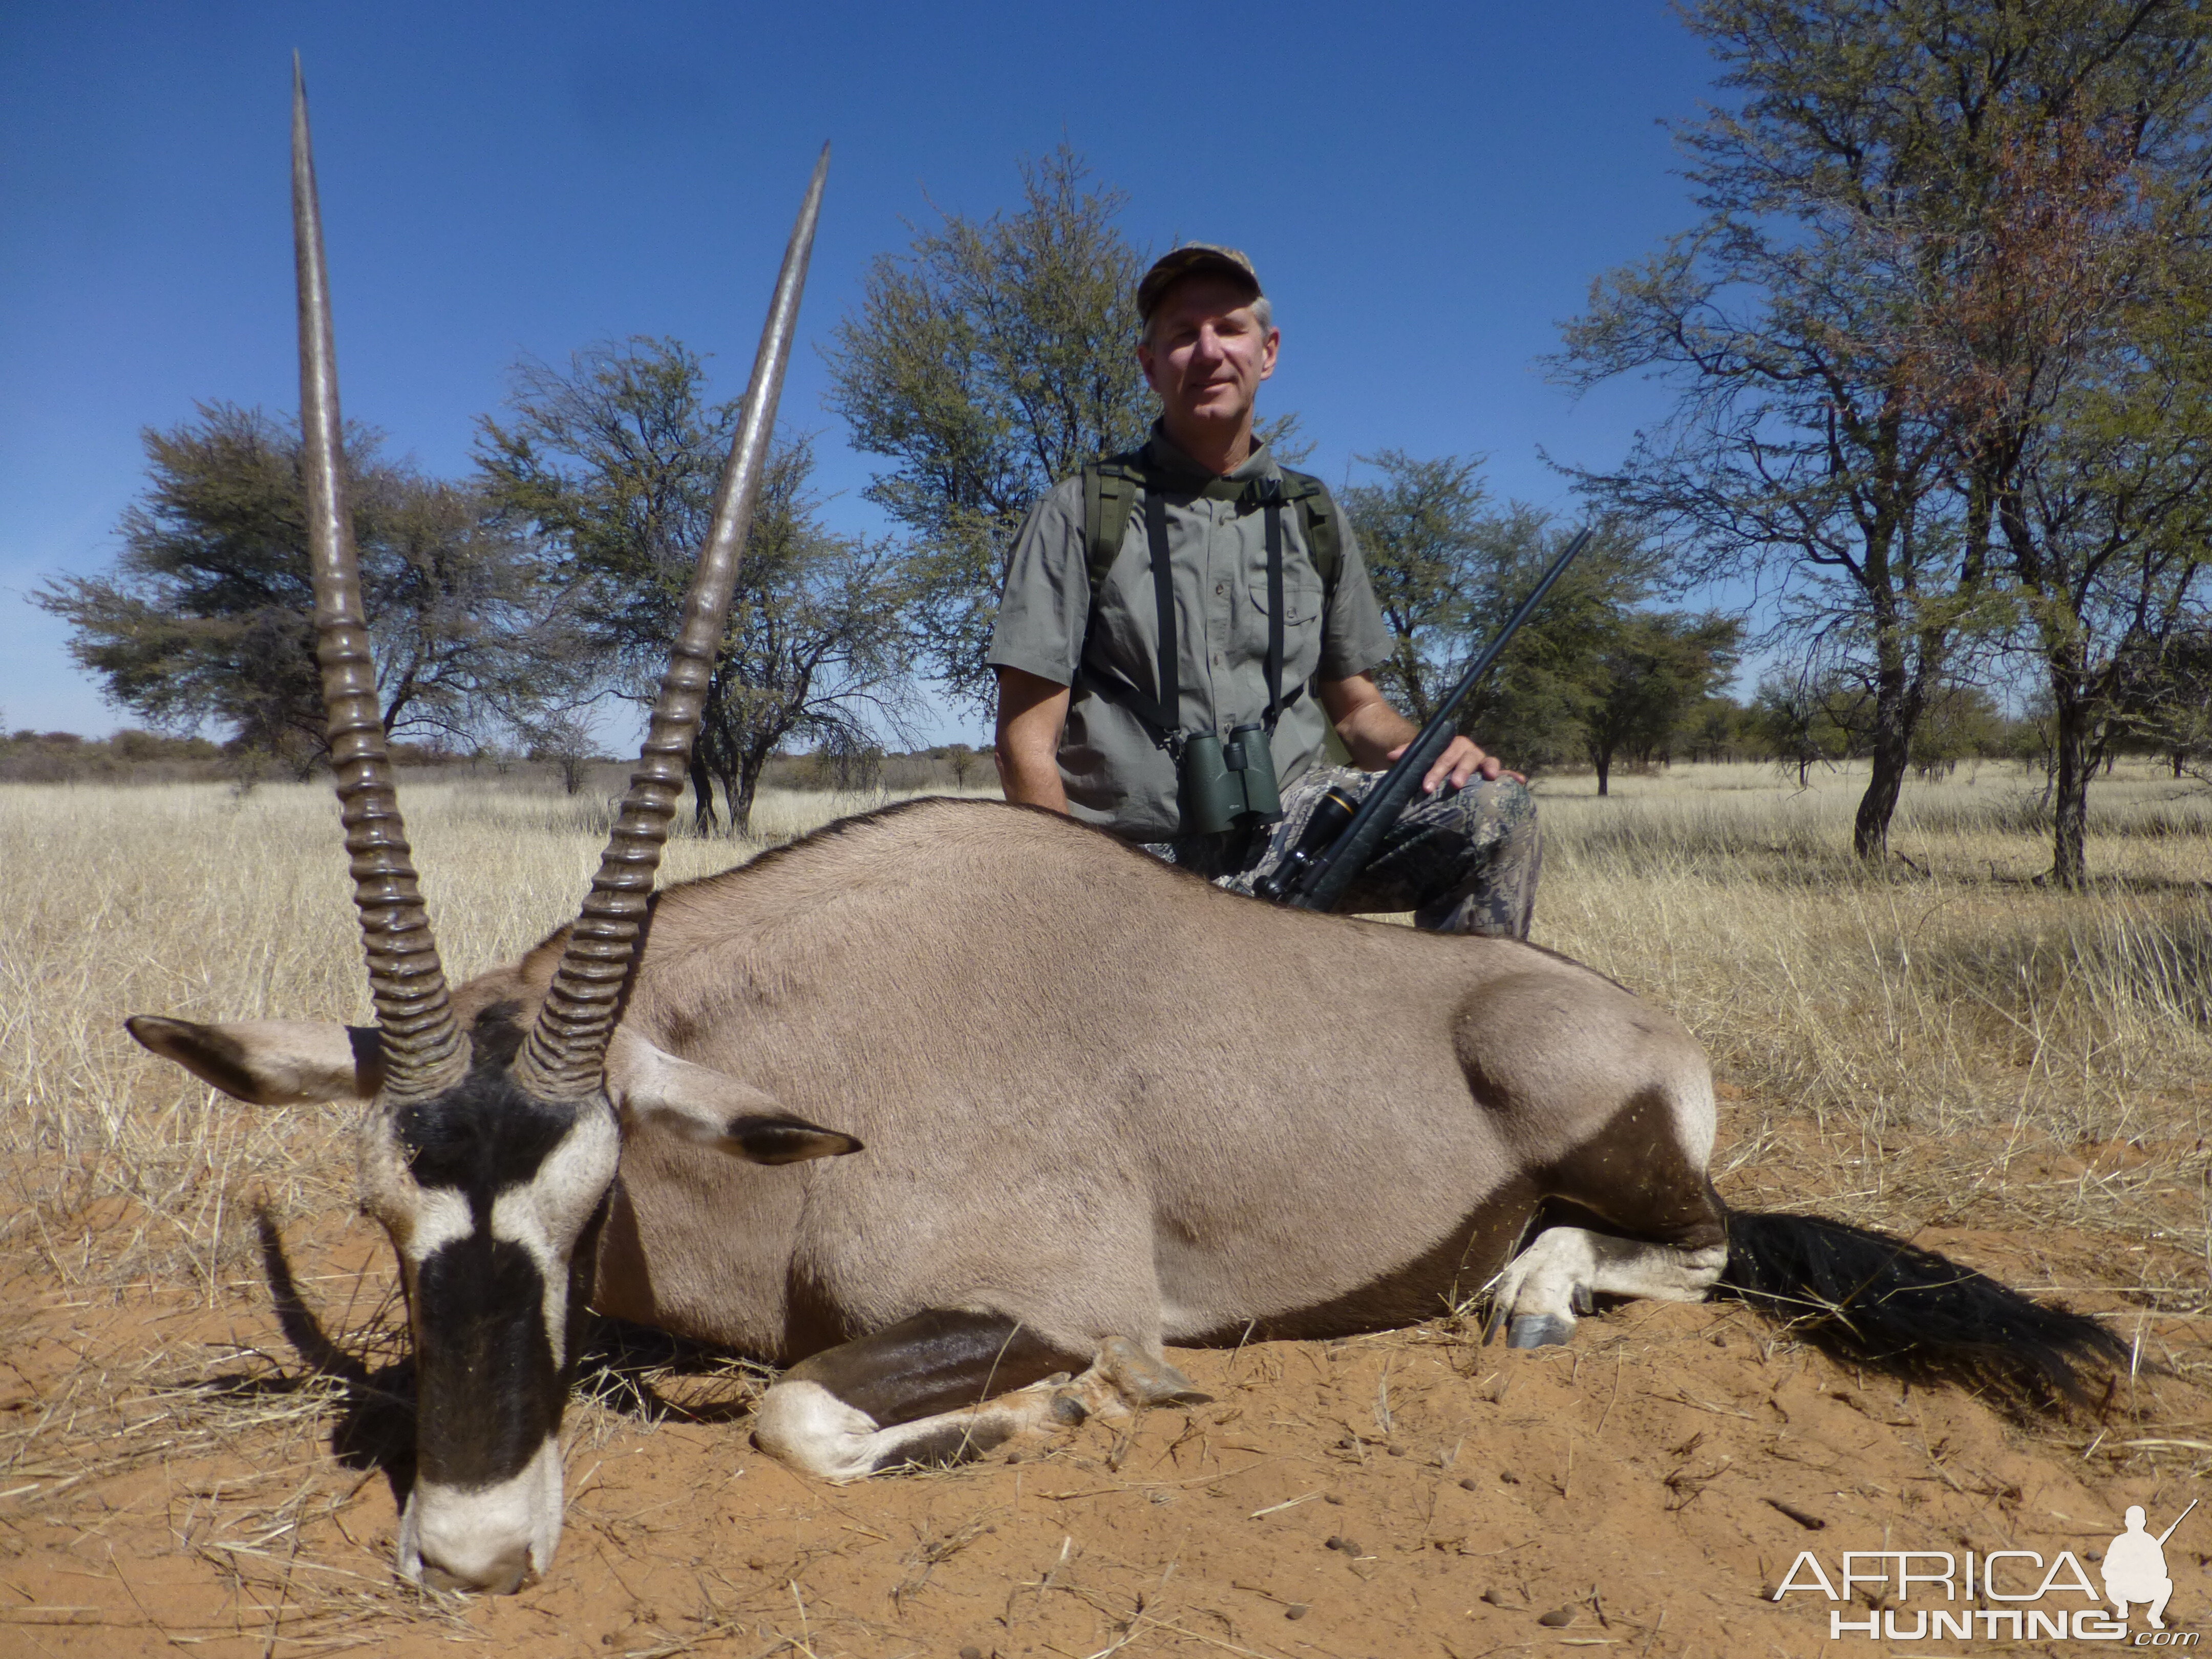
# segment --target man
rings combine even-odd
[[[1237,251],[1193,243],[1158,260],[1139,284],[1138,358],[1163,410],[1144,448],[1058,486],[1034,507],[1017,539],[990,652],[1000,684],[996,755],[1006,798],[1073,815],[1231,888],[1247,892],[1295,847],[1313,810],[1333,784],[1358,799],[1418,733],[1381,696],[1370,672],[1392,649],[1354,538],[1316,481],[1280,469],[1253,434],[1257,387],[1274,372],[1281,337],[1250,262]],[[1522,780],[1463,736],[1452,741],[1340,908],[1356,912],[1413,910],[1419,927],[1525,938],[1540,861],[1534,810]],[[1195,772],[1220,772],[1216,752],[1273,773],[1282,799],[1278,819],[1266,778],[1234,772],[1225,808]],[[1358,770],[1326,763],[1332,729]]]
[[[2129,1506],[2124,1514],[2124,1531],[2112,1540],[2100,1566],[2108,1599],[2117,1609],[2117,1619],[2124,1624],[2128,1620],[2131,1603],[2147,1604],[2148,1622],[2154,1630],[2165,1629],[2162,1615],[2173,1589],[2162,1551],[2166,1535],[2148,1534],[2146,1511],[2140,1506]]]

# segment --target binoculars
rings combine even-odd
[[[1212,731],[1192,732],[1185,738],[1178,764],[1184,834],[1218,834],[1243,825],[1273,823],[1283,817],[1268,733],[1260,722],[1234,727],[1226,741]]]

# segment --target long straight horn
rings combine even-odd
[[[515,1060],[513,1075],[526,1091],[541,1099],[576,1099],[596,1091],[620,1000],[646,917],[660,855],[686,777],[688,760],[715,662],[765,465],[824,185],[830,150],[823,145],[787,250],[718,496],[713,526],[699,558],[642,751],[598,872],[526,1044]]]
[[[293,199],[298,280],[302,442],[317,645],[331,752],[386,1066],[386,1092],[402,1100],[429,1097],[459,1079],[467,1063],[405,838],[385,740],[346,493],[332,326],[304,86],[295,54],[293,114]]]

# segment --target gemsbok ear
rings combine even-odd
[[[333,1022],[256,1021],[209,1024],[142,1014],[126,1019],[126,1029],[139,1043],[240,1101],[259,1105],[286,1105],[373,1098],[383,1085],[384,1065],[380,1031],[374,1027],[352,1027]]]
[[[781,1164],[854,1153],[865,1149],[858,1139],[792,1117],[773,1097],[720,1072],[678,1059],[639,1036],[617,1030],[609,1048],[605,1073],[608,1092],[629,1123],[648,1127],[760,1164]]]

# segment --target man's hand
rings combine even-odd
[[[1477,775],[1490,782],[1504,776],[1525,784],[1523,775],[1505,771],[1498,757],[1486,752],[1465,736],[1455,736],[1424,778],[1423,792],[1434,794],[1448,778],[1454,788],[1462,788]],[[1386,758],[1395,763],[1410,745],[1410,738],[1389,750]]]
[[[1352,757],[1354,764],[1366,770],[1380,770],[1398,759],[1419,734],[1416,728],[1389,705],[1370,676],[1363,674],[1340,680],[1322,680],[1319,686],[1321,702]],[[1433,794],[1448,779],[1455,787],[1462,787],[1477,776],[1491,781],[1503,776],[1525,783],[1522,775],[1505,770],[1500,761],[1463,737],[1455,737],[1423,779],[1424,792]]]

